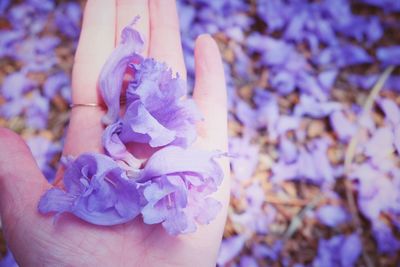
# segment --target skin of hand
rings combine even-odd
[[[44,216],[38,213],[37,204],[42,194],[53,186],[47,182],[38,167],[29,149],[20,137],[7,129],[1,128],[0,134],[0,211],[4,234],[11,250],[20,266],[215,266],[217,256],[225,224],[229,199],[229,177],[228,158],[219,160],[225,172],[224,181],[214,196],[223,206],[216,219],[208,225],[200,226],[195,233],[176,237],[168,235],[160,225],[145,225],[140,216],[131,222],[111,227],[102,227],[89,224],[69,214],[63,214],[54,225],[52,216]],[[73,69],[72,89],[73,103],[99,103],[100,98],[97,86],[97,81],[101,68],[119,40],[119,36],[123,27],[129,24],[136,15],[140,15],[140,19],[134,26],[144,36],[145,42],[144,56],[152,57],[169,65],[185,79],[186,74],[181,45],[178,17],[175,0],[89,0],[85,7],[82,29]],[[195,54],[196,81],[194,91],[194,98],[200,109],[204,118],[198,125],[199,138],[195,145],[207,149],[218,149],[227,152],[227,122],[226,91],[223,68],[219,51],[215,41],[208,35],[202,35],[196,39]],[[102,152],[101,137],[103,129],[101,119],[105,111],[97,107],[75,107],[72,111],[63,154],[76,156],[85,152]],[[57,186],[62,186],[62,180],[58,179]],[[58,171],[58,177],[62,177],[62,170]]]

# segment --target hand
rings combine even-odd
[[[7,242],[20,266],[214,266],[224,227],[229,199],[229,175],[227,159],[220,160],[225,172],[225,179],[215,197],[223,204],[223,208],[217,217],[211,224],[199,227],[195,233],[176,237],[168,235],[160,225],[145,225],[139,217],[130,223],[109,227],[102,227],[89,224],[68,214],[63,214],[55,226],[51,216],[40,215],[37,211],[37,204],[42,194],[53,185],[48,184],[36,164],[28,148],[19,136],[6,129],[0,129],[0,212]],[[74,103],[100,103],[100,99],[97,84],[99,73],[108,56],[119,41],[119,36],[123,27],[129,24],[136,15],[140,15],[140,19],[134,27],[144,36],[146,44],[143,55],[165,62],[184,79],[186,75],[180,39],[178,17],[174,0],[89,0],[86,5],[82,29],[73,69],[72,94]],[[227,122],[226,93],[223,69],[220,55],[217,46],[210,36],[204,35],[196,40],[195,56],[196,62],[196,83],[194,91],[194,97],[205,119],[198,126],[199,139],[196,145],[208,149],[227,150]],[[75,156],[85,152],[102,152],[101,139],[103,129],[101,118],[106,111],[96,107],[76,107],[72,111],[63,154]],[[61,177],[62,169],[57,176]]]

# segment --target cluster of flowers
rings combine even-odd
[[[208,224],[217,214],[222,205],[210,196],[222,182],[223,173],[216,159],[221,153],[194,148],[193,144],[196,139],[195,123],[201,119],[200,113],[193,99],[186,98],[186,87],[184,81],[177,76],[173,77],[172,72],[166,65],[149,58],[139,56],[143,43],[140,33],[130,27],[125,27],[122,32],[122,41],[116,48],[104,66],[99,78],[100,90],[108,110],[107,114],[103,117],[103,123],[107,126],[103,135],[103,145],[107,155],[95,153],[82,154],[75,159],[67,160],[64,181],[65,190],[53,188],[46,192],[39,202],[39,211],[43,213],[54,212],[60,213],[69,212],[90,223],[100,225],[112,225],[124,223],[132,220],[141,213],[145,224],[154,224],[161,223],[167,232],[172,235],[194,232],[197,224]],[[126,148],[133,143],[145,144],[146,150],[155,151],[144,163]],[[127,70],[132,74],[125,93],[126,98],[124,112],[120,102],[124,74]]]

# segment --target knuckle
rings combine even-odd
[[[27,145],[19,135],[8,128],[0,127],[0,147],[3,148],[8,147],[19,150],[23,149],[27,149]]]
[[[10,171],[15,171],[16,162],[21,162],[21,157],[25,157],[31,153],[30,149],[23,139],[19,135],[12,131],[8,129],[0,127],[0,175],[5,172]]]

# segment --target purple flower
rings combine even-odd
[[[81,17],[82,13],[81,8],[79,4],[74,2],[67,2],[58,6],[55,12],[55,22],[58,28],[62,33],[71,38],[76,38],[79,36],[80,30]]]
[[[226,264],[239,254],[242,249],[243,249],[245,242],[245,237],[241,235],[237,235],[226,239],[222,241],[217,260],[217,262],[220,266],[224,266]]]
[[[398,155],[400,155],[400,123],[399,126],[398,124],[394,130],[394,144],[396,148]]]
[[[50,164],[51,160],[54,158],[57,153],[61,152],[61,148],[59,144],[54,144],[49,140],[43,137],[39,136],[35,136],[27,140],[27,144],[29,147],[40,169],[41,169],[48,181],[52,181],[55,176],[55,170]]]
[[[25,31],[18,29],[20,30],[1,30],[0,33],[0,55],[1,57],[6,56],[14,57],[14,48],[18,42],[22,40],[25,35]]]
[[[265,193],[263,189],[259,183],[254,183],[246,189],[244,198],[247,202],[247,208],[245,211],[238,214],[234,213],[230,215],[231,222],[236,225],[240,225],[246,228],[246,231],[250,232],[254,232],[260,234],[267,234],[269,225],[275,220],[276,216],[276,210],[272,206],[268,206],[268,210],[264,209],[265,201]],[[239,192],[242,193],[243,189]],[[236,194],[240,197],[239,193]]]
[[[178,77],[172,78],[172,70],[165,65],[152,59],[146,59],[140,64],[134,64],[135,72],[135,78],[129,85],[127,91],[127,101],[128,107],[122,120],[123,124],[121,139],[131,142],[149,143],[150,146],[155,147],[163,146],[171,143],[185,147],[191,144],[197,138],[195,123],[201,119],[200,113],[195,103],[192,99],[183,99],[186,95],[187,91],[183,80]]]
[[[334,181],[334,173],[327,157],[327,149],[329,146],[329,140],[320,138],[322,139],[316,139],[311,143],[309,145],[309,151],[302,147],[299,150],[297,160],[296,162],[290,164],[286,163],[283,157],[276,163],[272,167],[273,176],[271,177],[271,181],[278,182],[285,180],[298,179],[305,179],[317,184],[330,183]]]
[[[144,197],[147,203],[142,210],[143,219],[145,223],[150,224],[161,223],[168,233],[175,235],[182,233],[189,233],[196,230],[196,223],[201,224],[207,224],[213,219],[221,208],[221,204],[214,199],[208,196],[217,190],[217,186],[221,184],[223,176],[222,170],[214,158],[218,155],[214,152],[210,152],[193,149],[192,148],[186,149],[174,146],[168,146],[154,153],[136,179],[139,183],[145,183],[142,188]]]
[[[330,123],[333,129],[338,137],[341,141],[346,141],[350,140],[357,130],[357,128],[354,123],[355,122],[352,122],[347,118],[343,112],[339,111],[336,111],[330,115]]]
[[[141,56],[138,54],[141,50],[143,46],[143,41],[139,33],[135,30],[129,27],[125,27],[122,32],[121,37],[121,42],[112,53],[104,65],[100,74],[99,81],[100,92],[101,92],[103,99],[108,109],[107,113],[103,118],[103,122],[107,125],[116,122],[120,111],[120,95],[122,88],[123,78],[128,65],[133,62],[142,60]]]
[[[51,55],[54,53],[54,49],[60,44],[60,40],[58,37],[52,36],[44,36],[46,37],[37,38],[35,41],[35,45],[37,54]]]
[[[28,3],[36,9],[40,10],[41,11],[49,11],[53,9],[55,4],[54,1],[55,0],[27,0],[26,2]]]
[[[319,221],[324,224],[331,227],[335,227],[347,221],[348,217],[347,213],[342,207],[330,205],[326,205],[318,209],[318,210],[316,214]]]
[[[104,148],[107,152],[115,160],[123,166],[126,166],[127,169],[137,168],[141,165],[136,158],[130,153],[124,143],[120,139],[118,135],[120,134],[122,127],[122,123],[115,123],[110,125],[104,130],[102,140]]]
[[[66,73],[62,72],[58,72],[58,73],[52,75],[48,77],[44,84],[44,93],[48,98],[52,98],[60,91],[64,88],[70,89],[70,79]]]
[[[3,0],[1,1],[0,2],[0,15],[3,16],[5,12],[5,11],[8,7],[10,3],[10,0]]]
[[[259,150],[258,146],[251,144],[249,138],[245,138],[241,139],[237,138],[231,138],[229,141],[229,150],[232,157],[231,162],[231,166],[234,173],[234,177],[240,180],[248,179],[252,177],[258,163]]]
[[[354,266],[356,263],[361,253],[362,249],[362,245],[361,240],[358,234],[354,233],[346,237],[340,249],[340,258],[341,266]]]
[[[364,146],[365,152],[364,150],[365,155],[372,157],[381,158],[386,158],[394,152],[394,149],[393,144],[394,140],[393,131],[388,127],[381,127],[383,128],[379,128],[375,131],[370,139]]]
[[[279,148],[280,154],[280,158],[286,163],[292,163],[297,160],[298,156],[298,150],[295,144],[285,137],[284,136],[280,139]]]
[[[386,119],[390,126],[395,127],[400,124],[400,109],[398,105],[392,100],[388,98],[384,98],[379,100],[378,103],[385,115]]]
[[[137,216],[140,212],[141,200],[136,183],[128,179],[124,173],[112,159],[101,154],[88,153],[80,155],[77,159],[69,163],[66,170],[63,181],[64,181],[65,191],[58,188],[53,188],[47,191],[42,197],[39,203],[38,208],[41,213],[56,212],[58,214],[65,212],[69,212],[82,219],[93,224],[102,225],[111,225],[120,224],[131,220]]]
[[[368,163],[364,163],[364,164],[356,166],[350,177],[353,179],[358,179],[358,201],[360,209],[366,217],[372,220],[378,219],[382,211],[393,212],[400,212],[399,206],[400,193],[386,174],[380,172]]]
[[[277,90],[279,92],[284,95],[286,95],[294,91],[296,84],[295,78],[293,74],[288,72],[284,70],[277,72],[270,80],[271,86]]]
[[[25,93],[30,90],[31,90],[36,86],[36,82],[26,77],[26,73],[20,72],[14,72],[9,75],[4,79],[1,90],[2,94],[7,100],[16,99],[20,99],[24,93]]]
[[[28,102],[26,99],[14,99],[16,100],[11,100],[7,102],[0,106],[0,113],[4,118],[9,119],[19,115],[22,113]]]
[[[373,234],[378,246],[378,250],[382,253],[387,253],[392,254],[400,250],[400,240],[396,238],[393,234],[392,230],[388,225],[381,221],[377,220],[375,220],[373,226]]]
[[[26,111],[25,116],[26,114],[26,122],[27,126],[36,129],[44,129],[47,125],[50,107],[49,99],[45,98],[38,94],[36,91],[32,98],[27,101]]]
[[[329,70],[321,72],[318,76],[318,80],[322,87],[327,91],[329,91],[333,85],[335,81],[338,74],[338,71],[334,69],[335,70]]]
[[[298,77],[298,87],[304,92],[311,95],[312,96],[316,99],[320,101],[325,101],[327,100],[327,96],[323,89],[318,82],[318,81],[314,76],[310,74],[305,72],[301,72]]]
[[[344,67],[361,64],[370,63],[372,62],[372,57],[362,48],[358,46],[351,44],[346,43],[340,45],[328,47],[318,54],[315,56],[317,56],[314,60],[316,64],[322,65],[333,64],[338,67]]]
[[[400,65],[400,46],[391,46],[387,47],[384,47],[378,48],[376,53],[378,60],[387,65]]]
[[[284,2],[280,0],[262,0],[264,1],[259,1],[257,7],[257,11],[260,17],[264,22],[268,24],[268,28],[269,32],[271,32],[282,29],[287,22],[290,13],[284,11],[288,11],[288,6],[284,4]]]
[[[317,258],[313,262],[313,266],[320,267],[349,267],[354,266],[361,253],[362,247],[361,241],[359,236],[355,233],[348,236],[341,235],[335,236],[328,240],[322,239],[319,241]]]
[[[243,256],[242,258],[241,256],[240,263],[240,267],[258,267],[259,265],[256,260],[252,257],[248,256]]]
[[[236,105],[236,115],[240,122],[245,126],[251,129],[257,129],[259,126],[258,119],[258,115],[256,111],[252,108],[251,108],[249,104],[244,101],[240,99],[238,99]]]
[[[362,2],[363,2],[370,5],[382,8],[386,11],[389,12],[393,12],[400,11],[400,2],[395,1],[391,0],[362,0]]]
[[[300,96],[300,103],[297,104],[294,110],[294,114],[299,117],[302,116],[307,115],[314,118],[321,118],[325,117],[338,110],[342,109],[342,105],[340,103],[336,102],[329,101],[321,102],[318,101],[314,98],[310,96],[303,94],[301,95]]]
[[[10,250],[7,250],[7,252],[5,256],[1,259],[0,260],[0,267],[17,267],[19,266],[15,260],[13,255]]]
[[[282,240],[277,240],[272,246],[268,246],[263,244],[258,243],[253,245],[252,247],[252,251],[254,256],[259,259],[269,259],[273,261],[277,261],[282,250],[284,244],[283,244]]]
[[[116,150],[120,151],[125,144],[133,142],[140,143],[147,143],[152,147],[159,147],[167,145],[175,145],[186,147],[193,143],[197,136],[195,123],[200,120],[200,114],[195,103],[192,99],[183,99],[186,95],[186,88],[182,79],[176,78],[172,78],[171,70],[166,67],[166,65],[159,63],[152,59],[147,59],[135,66],[135,78],[130,84],[127,91],[127,108],[122,118],[114,124],[108,126],[103,137],[103,143],[108,153],[113,157],[121,159],[121,155],[114,155]],[[123,152],[125,158],[130,156]],[[109,141],[111,137],[115,141]],[[117,146],[115,149],[111,146]]]

